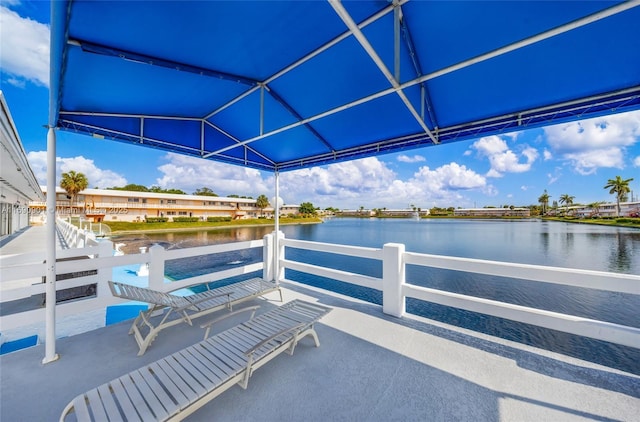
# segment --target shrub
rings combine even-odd
[[[198,217],[174,217],[173,220],[173,222],[196,222],[200,221],[200,218]]]
[[[168,218],[166,217],[149,217],[145,218],[145,220],[146,223],[163,223],[168,222]]]
[[[207,222],[227,222],[232,221],[232,218],[230,217],[207,217]]]

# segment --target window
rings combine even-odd
[[[140,202],[140,198],[130,198],[132,197],[128,198],[128,202]]]
[[[168,199],[167,202],[167,204],[176,204],[176,200],[174,199]]]

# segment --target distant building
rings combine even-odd
[[[336,212],[336,216],[345,217],[371,217],[375,216],[375,211],[371,210],[361,209],[363,210],[341,210]]]
[[[600,203],[597,207],[591,206],[581,206],[571,207],[569,210],[574,216],[583,218],[598,217],[613,217],[618,216],[616,203]],[[632,202],[620,202],[620,211],[619,216],[622,217],[640,217],[640,201],[634,201]]]
[[[336,216],[347,217],[388,217],[409,218],[422,217],[430,215],[430,210],[427,209],[418,211],[419,210],[405,209],[388,209],[366,210],[343,210],[336,212]]]
[[[94,222],[108,222],[112,221],[141,222],[150,217],[167,217],[170,221],[176,217],[196,217],[205,222],[208,217],[219,217],[237,219],[257,218],[261,217],[272,218],[274,213],[273,207],[269,207],[262,210],[256,207],[256,199],[219,197],[207,196],[129,191],[102,189],[85,189],[78,194],[75,202],[71,203],[66,191],[58,187],[56,191],[57,212],[59,216],[79,216]],[[42,222],[46,203],[34,201],[29,204],[32,210],[32,223]],[[280,208],[280,215],[298,214],[299,205],[285,205]],[[46,186],[41,189],[46,193]]]
[[[28,205],[30,201],[44,200],[44,195],[31,168],[28,163],[25,152],[2,91],[0,91],[0,141],[2,148],[0,155],[0,240],[29,225],[29,210]]]
[[[454,210],[454,216],[463,216],[486,217],[531,217],[530,208],[459,208]]]

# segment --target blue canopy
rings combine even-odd
[[[329,1],[52,1],[51,127],[264,170],[283,171],[479,137],[640,108],[640,2],[580,1]]]

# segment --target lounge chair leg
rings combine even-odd
[[[300,338],[301,338],[308,335],[312,336],[313,339],[315,344],[315,347],[319,347],[320,346],[319,339],[317,335],[317,334],[313,328],[309,328],[309,329],[302,333],[301,332]]]

